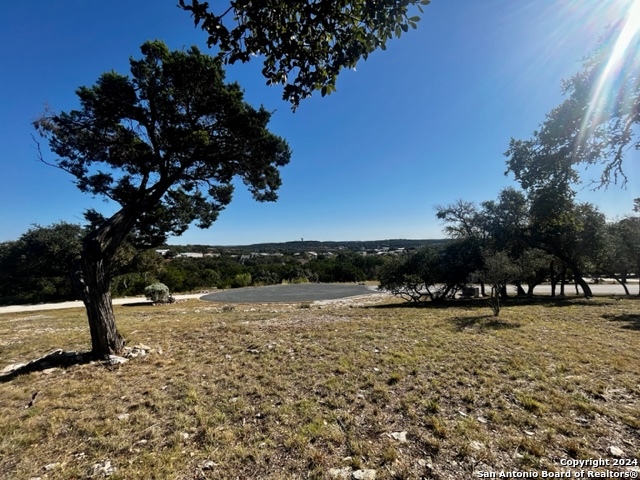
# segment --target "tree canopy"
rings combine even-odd
[[[144,59],[131,61],[131,77],[112,72],[104,73],[93,87],[80,87],[76,92],[82,109],[42,117],[35,122],[38,131],[48,139],[52,151],[58,155],[55,165],[74,176],[78,187],[83,192],[106,197],[129,209],[137,209],[136,225],[152,244],[161,244],[167,233],[180,234],[196,219],[202,228],[209,227],[223,208],[232,200],[233,176],[240,176],[257,201],[272,201],[277,199],[276,191],[281,184],[278,169],[289,162],[290,151],[284,140],[265,130],[271,114],[263,108],[255,109],[244,102],[241,88],[237,83],[225,84],[221,61],[203,54],[195,46],[187,51],[170,52],[162,42],[145,42],[141,49]]]
[[[409,12],[412,5],[422,14],[422,5],[430,4],[430,0],[388,0],[381,2],[358,0],[347,2],[316,0],[268,0],[257,2],[236,0],[220,6],[214,13],[208,3],[197,0],[179,0],[179,6],[191,13],[196,26],[200,25],[208,35],[208,47],[217,46],[222,57],[229,63],[246,62],[253,56],[263,56],[263,72],[268,84],[284,84],[283,98],[296,108],[301,100],[311,95],[316,90],[320,90],[323,96],[334,91],[337,77],[343,68],[354,68],[358,60],[365,59],[378,48],[386,49],[387,40],[400,36],[411,28],[416,28],[420,17]]]
[[[508,168],[525,189],[538,187],[541,183],[557,185],[574,183],[579,180],[576,165],[598,165],[602,167],[600,178],[594,184],[600,187],[619,182],[627,183],[622,162],[630,149],[640,150],[637,128],[640,123],[640,34],[629,31],[630,25],[622,22],[611,29],[596,48],[584,61],[582,70],[563,83],[564,101],[547,115],[545,120],[528,140],[511,140],[510,149],[506,152]]]

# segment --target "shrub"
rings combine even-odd
[[[159,283],[154,284],[150,285],[145,288],[145,295],[147,299],[155,303],[169,303],[170,297],[169,288],[165,284]]]
[[[252,279],[251,274],[247,273],[240,273],[235,275],[231,283],[231,287],[233,288],[237,288],[246,287],[250,285],[252,281]]]

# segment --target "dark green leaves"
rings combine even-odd
[[[323,96],[335,91],[336,77],[343,68],[353,68],[359,59],[367,59],[368,55],[378,48],[386,50],[386,41],[416,27],[420,17],[416,15],[409,16],[409,8],[413,5],[422,13],[421,5],[428,5],[430,0],[387,0],[383,2],[374,2],[363,0],[338,2],[319,0],[271,0],[258,2],[234,1],[217,13],[212,12],[208,3],[197,0],[179,0],[180,7],[191,13],[195,24],[200,26],[208,35],[208,45],[218,47],[222,57],[229,63],[249,61],[252,56],[262,56],[264,67],[262,71],[269,84],[283,84],[283,98],[290,102],[295,110],[303,98],[310,96],[314,90],[319,90]]]
[[[150,243],[163,242],[167,234],[180,234],[196,219],[201,227],[209,227],[223,208],[231,201],[233,177],[240,177],[258,201],[274,201],[280,184],[279,168],[287,164],[291,155],[287,142],[267,130],[271,114],[263,108],[257,109],[244,102],[239,84],[225,84],[222,60],[203,54],[195,47],[185,51],[171,52],[161,41],[146,42],[141,48],[143,58],[130,60],[131,77],[112,72],[104,73],[93,86],[77,89],[81,109],[44,116],[34,123],[41,134],[48,139],[52,151],[59,156],[55,164],[75,177],[77,185],[83,192],[106,197],[119,203],[128,214],[136,216],[136,227]]]
[[[508,152],[508,168],[525,189],[551,186],[558,188],[577,182],[579,178],[574,166],[596,164],[602,166],[600,179],[593,182],[597,188],[619,182],[626,184],[626,177],[622,168],[625,155],[630,149],[640,149],[640,141],[637,137],[637,128],[640,123],[640,36],[633,37],[624,51],[619,51],[620,25],[614,26],[593,53],[584,61],[582,71],[563,82],[562,90],[566,99],[550,112],[530,140],[512,140]]]

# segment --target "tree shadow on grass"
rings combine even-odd
[[[520,328],[522,324],[504,321],[493,315],[476,315],[478,316],[464,317],[453,317],[452,319],[458,331],[461,331],[469,329],[474,329],[479,331],[490,330],[496,330]]]
[[[640,330],[640,314],[616,314],[618,315],[610,314],[606,314],[601,317],[609,321],[616,322],[626,322],[627,324],[622,326],[621,328],[633,330]]]
[[[483,308],[487,308],[486,298],[479,298],[467,299],[457,298],[455,299],[451,299],[435,301],[412,302],[398,303],[389,303],[369,305],[362,307],[366,309],[396,309],[400,308],[413,309],[434,309],[459,308],[466,308],[472,310]]]
[[[5,383],[10,381],[21,375],[47,370],[53,368],[67,368],[76,365],[89,364],[97,359],[91,352],[81,352],[65,351],[58,349],[37,359],[21,364],[10,365],[0,372],[0,383]]]
[[[540,306],[557,307],[607,305],[613,305],[622,298],[632,298],[630,297],[620,297],[619,295],[605,296],[600,295],[596,297],[600,301],[594,302],[593,298],[587,299],[583,297],[569,296],[526,296],[510,296],[505,299],[501,299],[501,305],[505,308],[512,306]],[[423,308],[428,309],[465,308],[471,310],[478,309],[489,308],[487,303],[488,297],[481,298],[464,298],[448,299],[441,301],[432,301],[380,304],[367,306],[363,308],[382,309],[392,309],[403,308],[418,309]],[[602,301],[603,297],[608,300]]]
[[[151,307],[156,306],[156,304],[152,302],[146,301],[138,301],[140,302],[136,302],[121,304],[122,307]]]

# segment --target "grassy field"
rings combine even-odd
[[[427,307],[415,308],[388,299],[379,304],[287,305],[238,305],[231,307],[192,300],[168,306],[116,307],[119,328],[131,346],[142,342],[153,350],[118,367],[94,363],[22,375],[0,384],[0,479],[77,479],[92,478],[130,479],[367,478],[388,479],[416,478],[465,479],[490,471],[567,471],[560,460],[612,458],[609,449],[617,446],[630,460],[640,457],[640,300],[618,298],[508,304],[496,320],[482,300],[450,304],[448,308]],[[53,349],[82,350],[91,345],[83,309],[0,315],[0,366],[34,359]],[[589,468],[585,470],[625,470],[617,467]]]

